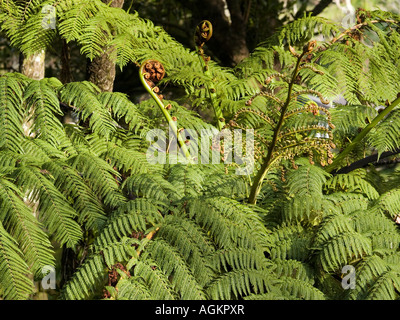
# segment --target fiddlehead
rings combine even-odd
[[[162,112],[177,140],[181,150],[184,154],[187,161],[191,162],[191,156],[185,142],[180,133],[181,130],[178,130],[176,123],[178,118],[170,116],[169,110],[171,109],[171,105],[169,104],[165,106],[163,102],[162,103],[163,98],[162,94],[159,92],[159,88],[156,84],[164,78],[165,74],[165,70],[162,64],[158,61],[149,59],[143,62],[139,70],[140,79],[143,85],[151,96],[155,101]]]

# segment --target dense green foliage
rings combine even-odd
[[[385,12],[357,11],[358,25],[348,30],[322,18],[307,16],[283,27],[259,45],[249,57],[233,68],[223,68],[178,43],[159,27],[133,13],[110,7],[97,0],[0,1],[0,26],[14,46],[26,55],[47,48],[60,39],[76,44],[84,57],[93,58],[107,46],[115,48],[115,61],[121,69],[130,64],[139,66],[149,58],[161,62],[167,72],[159,87],[179,87],[185,89],[161,100],[182,129],[217,129],[218,120],[228,129],[250,128],[255,130],[255,171],[249,175],[236,175],[236,165],[215,164],[150,164],[145,156],[149,145],[145,135],[152,129],[168,128],[168,121],[152,96],[135,105],[126,95],[116,92],[102,92],[90,82],[62,83],[55,78],[32,80],[18,73],[9,73],[0,77],[0,295],[5,300],[34,298],[33,279],[40,282],[43,266],[57,265],[58,282],[53,297],[68,299],[398,299],[400,290],[400,233],[394,220],[400,213],[399,168],[393,167],[389,174],[372,165],[343,174],[334,170],[370,155],[398,150],[400,138],[399,110],[400,56],[399,16]],[[47,4],[57,8],[57,29],[44,29],[41,25],[43,14],[40,9]],[[344,290],[341,285],[342,269],[347,264],[356,268],[356,288]],[[65,273],[57,253],[72,252],[76,267]],[[204,110],[222,111],[223,119],[202,119]],[[71,111],[77,121],[64,121]],[[347,101],[342,104],[335,102],[339,95]]]

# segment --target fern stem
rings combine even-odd
[[[199,56],[200,62],[205,76],[210,79],[209,83],[206,86],[210,96],[211,104],[212,105],[217,123],[218,130],[222,131],[226,124],[220,106],[217,102],[217,96],[215,87],[213,82],[212,75],[209,69],[208,63],[209,59],[205,57],[203,47],[206,41],[210,39],[212,35],[212,24],[208,20],[204,20],[200,22],[196,28],[195,39],[196,46],[196,50]]]
[[[257,200],[257,197],[260,192],[262,185],[264,179],[269,169],[272,162],[273,153],[277,142],[279,133],[284,122],[285,114],[290,103],[293,87],[299,71],[301,59],[303,58],[304,52],[298,56],[296,66],[294,70],[292,78],[289,84],[287,97],[286,101],[281,110],[280,118],[274,131],[273,137],[270,144],[268,148],[267,154],[263,161],[262,165],[256,176],[254,180],[248,200],[249,204],[255,204]]]
[[[204,60],[200,56],[200,59],[202,62],[204,73],[206,76],[210,78],[210,81],[206,86],[210,96],[211,104],[213,108],[217,124],[218,131],[222,131],[226,124],[223,115],[222,111],[219,104],[217,102],[217,95],[216,90],[213,83],[212,76],[209,70],[208,66]]]
[[[329,173],[338,167],[343,159],[353,150],[376,125],[387,115],[400,103],[400,97],[395,100],[381,112],[376,116],[372,122],[365,127],[347,147],[335,158],[332,164],[326,167],[326,171]]]
[[[146,80],[145,77],[146,72],[144,72],[144,67],[148,61],[144,61],[139,70],[139,77],[143,85],[148,92],[155,101],[162,112],[177,140],[179,145],[187,160],[190,164],[192,162],[189,150],[188,149],[184,140],[179,132],[175,122],[159,97],[154,91]]]

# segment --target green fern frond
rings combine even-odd
[[[305,261],[309,258],[312,246],[312,235],[305,229],[299,224],[295,224],[286,226],[285,225],[277,227],[272,233],[272,239],[269,251],[270,251],[270,255],[273,260],[280,259],[291,259],[301,261]]]
[[[146,247],[145,255],[147,255],[158,264],[167,277],[170,277],[171,284],[175,291],[179,294],[179,298],[183,300],[202,300],[206,299],[206,296],[186,263],[178,251],[173,247],[163,240],[159,239],[151,243]]]
[[[382,194],[379,198],[376,203],[381,213],[387,214],[393,219],[397,217],[400,212],[400,189],[394,188],[393,189],[386,192]]]
[[[348,232],[343,232],[330,238],[319,246],[316,250],[315,254],[317,263],[326,271],[334,271],[344,265],[348,265],[350,261],[358,259],[371,254],[372,252],[371,240],[365,236],[352,231],[346,231]]]
[[[233,269],[235,270],[240,269],[253,269],[257,270],[264,269],[271,266],[271,262],[264,256],[263,252],[257,252],[256,250],[246,249],[223,249],[219,250],[212,254],[210,258],[212,262],[213,267],[220,272],[223,271],[227,272]]]
[[[134,275],[140,278],[145,283],[151,294],[151,299],[156,300],[176,300],[177,298],[176,294],[169,281],[167,276],[163,273],[161,268],[154,262],[148,259],[136,262],[134,270]],[[119,283],[117,287],[119,289],[118,298],[124,297],[124,293]],[[131,299],[132,297],[130,293],[132,289],[126,290],[130,294],[129,298]]]
[[[143,126],[147,127],[147,120],[136,105],[130,101],[126,95],[118,92],[101,92],[97,97],[100,102],[103,106],[105,110],[110,110],[113,115],[117,121],[123,120],[127,124],[129,129],[136,133],[139,128],[143,131]]]
[[[41,173],[40,168],[28,167],[20,167],[16,172],[16,177],[19,186],[24,188],[24,191],[30,193],[30,199],[34,201],[38,201],[38,219],[43,222],[44,226],[53,234],[55,239],[61,244],[65,244],[69,247],[74,247],[82,237],[82,231],[79,224],[74,220],[77,216],[77,214],[63,194],[56,188],[50,179],[46,177],[46,173]]]
[[[199,225],[210,233],[217,247],[224,248],[228,248],[235,244],[251,248],[267,248],[270,239],[263,224],[257,212],[246,206],[231,199],[220,197],[204,197],[188,201],[189,213],[189,217],[193,217]],[[252,230],[250,234],[247,230]]]
[[[202,193],[203,189],[203,185],[205,177],[201,169],[197,166],[175,165],[171,167],[168,176],[168,180],[171,184],[177,194],[181,197],[195,197]]]
[[[392,151],[400,147],[399,141],[400,133],[400,128],[398,125],[400,117],[400,110],[394,109],[385,119],[385,120],[378,124],[370,134],[368,137],[368,143],[372,146],[377,149],[378,153],[381,154],[385,151]]]
[[[86,225],[87,229],[99,230],[104,225],[106,214],[102,204],[94,192],[84,181],[77,171],[73,170],[65,161],[62,160],[58,161],[50,161],[43,164],[42,168],[50,173],[54,178],[54,186],[63,193],[66,198],[72,200],[72,206],[78,214],[78,218],[77,222],[82,225]]]
[[[2,107],[0,111],[0,124],[1,122],[0,131],[0,147],[9,149],[17,152],[20,150],[20,146],[23,134],[22,127],[22,122],[23,110],[21,107],[23,104],[23,87],[24,83],[14,76],[6,76],[0,76],[0,103]]]
[[[126,199],[122,194],[117,180],[119,177],[119,173],[112,168],[106,161],[87,152],[83,152],[69,159],[70,166],[82,175],[88,185],[102,200],[104,204],[113,208],[117,207],[127,201]]]
[[[33,282],[27,277],[29,267],[21,257],[23,255],[18,247],[16,242],[7,232],[0,222],[0,270],[1,274],[0,281],[0,286],[2,290],[2,296],[7,299],[14,300],[22,300],[27,299],[30,294],[33,293]]]
[[[96,254],[93,254],[86,258],[82,265],[75,271],[73,276],[63,288],[61,293],[62,299],[73,300],[79,300],[86,299],[90,296],[97,292],[98,287],[105,280],[106,268],[104,264],[104,261],[100,255]]]
[[[28,135],[34,134],[56,147],[64,140],[65,135],[62,124],[57,117],[63,114],[60,108],[59,101],[56,92],[50,87],[46,85],[46,81],[37,81],[33,80],[25,89],[23,97],[26,103],[26,109],[29,116],[27,120],[33,122]]]
[[[152,202],[145,199],[137,198],[139,199],[132,200],[121,206],[110,216],[106,224],[103,228],[101,232],[95,240],[94,247],[96,251],[100,251],[102,247],[104,247],[118,241],[125,236],[130,236],[135,233],[144,233],[150,228],[161,224],[163,220],[161,213],[159,212],[160,208]]]
[[[386,262],[382,258],[377,255],[373,255],[373,256],[366,258],[357,269],[357,279],[356,277],[357,284],[356,288],[350,292],[349,299],[354,299],[391,300],[398,298],[398,271],[391,270]]]
[[[368,199],[373,200],[378,199],[379,195],[378,191],[367,181],[363,178],[364,172],[360,171],[354,171],[347,174],[340,174],[336,175],[330,179],[326,182],[325,187],[329,190],[342,190],[343,192],[358,193],[364,194]]]
[[[23,258],[29,267],[30,272],[37,278],[43,276],[41,272],[43,267],[49,265],[54,265],[54,260],[52,246],[46,234],[42,229],[42,225],[36,220],[31,210],[23,200],[21,193],[11,182],[1,177],[0,184],[0,205],[2,209],[0,215],[0,220],[3,224],[3,226],[18,243],[19,248],[23,254]]]
[[[353,212],[360,210],[364,210],[365,211],[368,207],[370,203],[368,199],[364,195],[356,193],[334,192],[336,193],[324,196],[328,201],[332,202],[334,206],[344,214],[346,215]]]
[[[213,281],[207,288],[207,293],[212,300],[234,300],[240,297],[255,294],[272,293],[276,293],[280,291],[277,287],[280,281],[271,274],[270,271],[263,269],[238,269],[225,273]]]
[[[203,286],[210,281],[214,273],[209,264],[209,259],[208,255],[214,250],[209,240],[203,230],[199,229],[192,221],[173,216],[167,216],[163,225],[157,233],[157,239],[161,238],[167,242],[177,250],[190,268],[197,282],[202,286]],[[192,234],[188,232],[194,232]]]
[[[75,108],[76,111],[83,121],[88,121],[89,126],[94,132],[100,134],[98,135],[109,137],[116,130],[116,126],[111,116],[110,111],[105,109],[97,97],[99,89],[88,82],[73,82],[65,85],[60,91],[60,100],[64,103]]]
[[[140,174],[136,175],[133,175],[124,181],[122,188],[126,188],[128,192],[132,192],[137,196],[144,197],[161,201],[165,201],[167,204],[171,201],[177,200],[183,196],[176,193],[173,185],[169,182],[159,175],[154,175],[150,176],[145,174]]]
[[[282,282],[281,287],[280,287],[283,294],[292,300],[294,299],[297,300],[326,300],[325,294],[317,288],[313,286],[309,283],[302,281],[302,280],[290,277],[279,277]]]

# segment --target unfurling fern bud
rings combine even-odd
[[[165,70],[162,64],[159,62],[155,60],[148,60],[144,62],[142,69],[142,71],[145,79],[152,82],[153,83],[152,87],[153,91],[157,93],[158,92],[153,85],[163,79],[165,75]]]
[[[303,47],[303,54],[308,54],[312,52],[316,46],[317,43],[316,40],[313,40],[309,42]]]
[[[300,56],[290,44],[289,46],[289,50],[290,52],[294,57],[299,58]]]
[[[316,163],[313,161],[313,153],[311,153],[313,152],[309,153],[308,159],[310,164],[313,165]]]
[[[296,170],[298,169],[298,167],[295,162],[293,158],[291,160],[292,168]]]
[[[207,20],[203,20],[197,25],[195,33],[195,37],[194,37],[196,45],[201,48],[204,44],[206,42],[210,39],[212,35],[212,31],[213,31],[211,22]]]
[[[234,120],[230,120],[229,122],[229,126],[233,127],[237,127],[238,126],[236,122]]]

